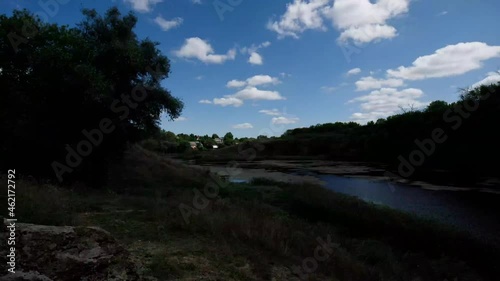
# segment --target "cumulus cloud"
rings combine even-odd
[[[474,89],[480,86],[484,85],[488,85],[495,84],[499,82],[500,82],[500,73],[498,72],[489,72],[485,78],[480,81],[477,82],[472,85],[471,88]]]
[[[397,31],[394,27],[387,24],[388,20],[406,13],[409,11],[409,6],[410,0],[378,0],[374,1],[366,0],[335,0],[333,6],[326,8],[325,13],[328,18],[332,19],[334,26],[341,31],[340,41],[352,40],[356,43],[367,43],[375,40],[391,38],[397,35]]]
[[[188,59],[192,58],[197,59],[205,63],[210,64],[221,64],[228,60],[234,60],[236,55],[236,50],[234,49],[229,50],[226,54],[216,54],[212,46],[207,42],[200,38],[196,37],[192,37],[187,39],[182,47],[178,50],[173,53],[179,57]]]
[[[232,80],[227,82],[226,87],[229,88],[239,88],[238,92],[231,95],[227,95],[222,98],[213,100],[213,104],[225,106],[231,105],[237,107],[242,105],[244,100],[284,100],[285,98],[277,91],[266,90],[258,89],[257,86],[262,86],[275,85],[281,83],[281,82],[278,78],[267,75],[256,75],[243,81],[241,80]]]
[[[257,65],[262,65],[263,63],[263,57],[257,51],[260,49],[269,47],[272,44],[268,41],[267,41],[257,45],[253,44],[252,46],[248,47],[241,48],[241,53],[250,55],[248,61],[250,64]]]
[[[490,46],[482,42],[469,42],[465,43],[459,43],[455,45],[449,45],[443,48],[436,50],[434,54],[419,57],[409,67],[401,66],[394,70],[387,70],[388,76],[408,80],[420,80],[430,78],[436,78],[454,76],[464,74],[470,71],[478,69],[482,67],[482,63],[487,60],[500,57],[500,46]]]
[[[279,38],[290,36],[295,38],[299,38],[299,34],[309,29],[316,29],[325,30],[323,22],[322,11],[328,4],[330,0],[296,0],[292,3],[287,4],[286,11],[280,18],[279,21],[268,21],[267,28],[277,33]]]
[[[285,99],[285,98],[281,96],[279,92],[275,91],[260,90],[255,87],[248,87],[239,91],[233,95],[232,96],[238,99],[247,100],[281,100]]]
[[[247,84],[250,86],[257,86],[262,85],[271,84],[275,85],[281,83],[279,79],[275,77],[272,77],[268,75],[256,75],[248,79],[247,80]]]
[[[160,27],[163,31],[167,31],[171,29],[175,28],[179,26],[183,23],[183,19],[181,18],[175,18],[171,20],[167,20],[160,16],[157,16],[154,20],[155,23],[160,26]]]
[[[361,73],[361,69],[359,68],[355,68],[350,70],[346,73],[347,76],[356,75],[360,73]]]
[[[369,77],[363,77],[355,83],[357,92],[358,91],[363,91],[372,89],[376,89],[384,87],[388,87],[392,88],[399,87],[404,85],[404,81],[401,79],[390,78],[386,79],[377,79],[371,76],[367,76]]]
[[[359,123],[364,123],[395,114],[400,111],[401,106],[405,108],[411,106],[415,108],[419,108],[427,105],[428,103],[419,100],[424,94],[422,90],[413,88],[411,88],[400,90],[393,88],[384,88],[370,92],[368,95],[361,96],[353,99],[347,103],[360,103],[361,112],[354,113],[351,117],[352,120]]]
[[[155,4],[160,3],[164,0],[124,0],[124,2],[129,3],[131,4],[133,9],[137,11],[142,13],[149,12],[152,10],[152,6],[157,5]]]
[[[340,42],[345,42],[351,39],[357,44],[361,44],[379,40],[384,39],[389,39],[397,36],[397,31],[394,27],[386,25],[374,24],[356,27],[352,27],[342,32],[339,38]]]
[[[238,124],[231,126],[235,129],[249,129],[253,128],[253,125],[250,123],[241,123],[243,124]]]
[[[227,82],[226,87],[231,88],[238,88],[243,87],[247,85],[247,82],[245,81],[236,80],[232,80]]]
[[[272,84],[275,85],[281,83],[281,82],[278,78],[269,76],[270,75],[256,75],[254,76],[249,78],[244,81],[238,80],[233,80],[229,81],[226,85],[226,87],[231,88],[252,87],[262,85]]]
[[[221,98],[214,98],[213,100],[213,104],[222,106],[224,107],[229,106],[240,107],[242,104],[243,106],[243,101],[240,99],[234,97],[228,96]]]
[[[200,99],[199,103],[204,104],[212,104],[212,101],[205,99],[201,100]]]
[[[326,30],[324,23],[325,19],[331,20],[333,24],[341,33],[339,40],[343,42],[351,40],[358,44],[371,42],[378,40],[391,38],[397,36],[397,31],[394,27],[387,24],[388,20],[408,12],[410,0],[337,0],[333,1],[329,0],[294,0],[294,2],[287,5],[285,12],[278,21],[269,21],[267,28],[277,33],[279,38],[290,36],[296,38],[303,32],[307,30]]]
[[[250,56],[248,61],[250,64],[257,65],[262,65],[263,63],[263,59],[261,55],[255,52],[252,52]]]
[[[293,117],[287,117],[281,116],[279,117],[273,117],[271,121],[272,124],[281,124],[285,125],[290,124],[294,124],[298,122],[301,119]]]
[[[277,109],[272,109],[270,110],[260,110],[259,113],[262,113],[267,115],[276,116],[282,115],[282,113]]]

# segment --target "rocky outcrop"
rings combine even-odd
[[[16,223],[15,227],[16,239],[16,273],[10,273],[0,278],[0,280],[66,280],[70,281],[81,280],[114,280],[118,281],[127,280],[141,280],[136,271],[136,267],[129,257],[129,253],[107,232],[102,229],[94,227],[47,226],[30,224]],[[3,227],[4,237],[0,243],[0,252],[2,259],[6,258],[8,246],[6,242],[8,233],[4,233],[7,228]]]

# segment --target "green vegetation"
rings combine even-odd
[[[190,216],[187,224],[179,210],[180,203],[193,207],[194,189],[203,193],[206,185],[213,177],[203,170],[185,166],[166,157],[136,146],[126,153],[122,163],[111,168],[109,182],[103,189],[89,192],[83,184],[76,184],[69,190],[25,180],[18,181],[19,196],[23,196],[18,210],[40,209],[44,210],[43,214],[28,211],[19,214],[19,220],[31,223],[97,225],[109,231],[127,246],[136,259],[144,261],[141,265],[144,273],[166,280],[189,280],[206,278],[232,280],[293,280],[299,276],[292,269],[302,264],[303,260],[314,255],[318,237],[325,241],[330,237],[334,251],[312,273],[309,280],[452,280],[494,280],[498,273],[498,252],[452,229],[397,211],[366,203],[352,197],[334,193],[313,185],[294,185],[258,179],[246,184],[222,183],[217,196],[210,200],[208,205]]]
[[[251,159],[308,158],[355,161],[367,161],[387,164],[398,178],[427,180],[440,184],[464,185],[469,186],[487,177],[500,177],[500,171],[494,163],[500,158],[500,135],[496,133],[495,126],[500,123],[500,83],[464,91],[459,101],[449,104],[443,101],[434,101],[422,110],[411,110],[363,125],[352,122],[346,123],[339,122],[315,125],[308,128],[299,128],[286,131],[279,139],[259,138],[255,141],[200,155],[201,161],[248,160],[248,154],[243,153],[252,147],[257,154]]]
[[[137,19],[131,14],[123,16],[114,7],[101,16],[93,10],[83,10],[85,18],[76,28],[43,23],[26,11],[15,11],[12,17],[0,15],[0,83],[5,89],[0,95],[0,130],[9,134],[0,139],[0,160],[0,169],[16,168],[17,219],[21,222],[62,225],[98,225],[109,231],[129,249],[144,273],[165,280],[293,280],[302,275],[294,270],[315,254],[320,238],[328,242],[328,254],[309,275],[309,280],[381,281],[386,280],[497,280],[499,251],[452,229],[397,211],[369,204],[354,198],[334,193],[315,185],[287,184],[259,179],[247,184],[228,183],[200,168],[190,168],[167,157],[165,153],[183,153],[207,160],[245,160],[284,157],[324,157],[334,159],[380,161],[398,167],[398,157],[423,148],[413,141],[434,138],[436,128],[441,128],[446,136],[446,144],[435,149],[410,177],[423,177],[437,169],[448,169],[462,183],[473,182],[483,176],[499,174],[494,161],[500,157],[499,136],[494,129],[500,120],[500,85],[485,86],[465,93],[457,103],[433,102],[424,111],[413,110],[361,126],[355,123],[333,123],[291,130],[279,138],[260,136],[256,139],[236,139],[230,131],[222,137],[177,134],[159,129],[160,115],[165,112],[172,119],[179,117],[184,105],[159,84],[170,72],[170,62],[159,50],[155,42],[140,38],[133,32]],[[215,186],[217,191],[198,209],[195,199]],[[202,152],[215,144],[228,147],[210,152]],[[28,38],[20,37],[28,26],[33,32]],[[186,206],[190,212],[186,215],[181,206]],[[0,199],[6,202],[6,193]]]
[[[133,30],[138,19],[132,14],[121,16],[117,8],[112,8],[103,16],[98,15],[95,10],[83,10],[85,18],[77,27],[60,26],[43,22],[27,11],[14,11],[13,16],[0,15],[0,59],[1,63],[0,82],[3,90],[0,96],[0,130],[6,135],[0,139],[0,158],[11,161],[0,161],[0,169],[5,170],[7,164],[33,176],[63,180],[67,183],[77,179],[84,179],[96,187],[106,180],[107,163],[121,157],[127,145],[152,135],[159,130],[160,115],[165,111],[171,119],[178,117],[183,107],[183,102],[172,96],[169,91],[161,87],[160,82],[169,76],[170,66],[168,58],[160,53],[155,42],[139,39]]]

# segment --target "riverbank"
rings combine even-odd
[[[267,159],[247,161],[240,161],[235,159],[226,161],[216,160],[193,160],[195,159],[185,160],[178,155],[172,158],[180,163],[190,163],[190,165],[198,167],[209,167],[214,172],[223,174],[227,174],[225,167],[229,163],[237,163],[238,167],[247,170],[235,177],[248,180],[261,177],[285,182],[302,181],[310,183],[325,185],[324,182],[314,177],[308,176],[309,173],[321,175],[332,175],[380,181],[388,181],[395,184],[403,184],[429,190],[438,191],[471,191],[488,193],[500,195],[500,179],[494,178],[484,178],[475,185],[464,185],[460,186],[449,184],[443,184],[438,181],[413,180],[407,179],[397,176],[397,172],[389,170],[387,165],[379,163],[348,161],[336,161],[306,158],[285,157],[273,159]],[[295,177],[290,173],[297,173],[303,175],[301,178]]]
[[[351,281],[404,280],[495,280],[498,275],[498,252],[482,242],[442,225],[327,190],[320,186],[308,183],[294,184],[259,179],[248,183],[231,183],[222,181],[202,167],[190,167],[135,146],[125,157],[124,161],[112,169],[108,185],[101,191],[90,191],[81,185],[72,186],[71,190],[22,180],[18,181],[19,221],[44,224],[97,225],[107,230],[129,249],[134,259],[139,260],[143,274],[162,280],[298,280],[307,272],[310,280],[347,280]]]

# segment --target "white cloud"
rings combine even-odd
[[[361,69],[359,68],[355,68],[350,70],[345,74],[348,76],[352,75],[356,75],[360,73],[361,73]]]
[[[202,4],[202,1],[200,0],[192,0],[190,1],[194,4]]]
[[[213,100],[213,104],[221,105],[225,106],[230,105],[237,107],[242,105],[244,100],[284,100],[285,98],[281,96],[279,92],[275,91],[263,90],[256,88],[256,86],[260,86],[275,85],[281,83],[280,79],[267,75],[256,75],[249,78],[244,81],[238,80],[232,80],[227,82],[226,87],[229,88],[241,88],[239,91],[231,95],[227,95],[222,98]]]
[[[234,125],[232,127],[235,129],[249,129],[253,128],[253,125],[250,123],[244,123],[240,124]]]
[[[258,65],[262,65],[263,63],[263,58],[257,51],[260,49],[269,47],[272,44],[268,41],[266,41],[258,45],[253,44],[252,46],[248,47],[244,47],[240,50],[242,54],[249,54],[250,56],[248,60],[250,64]]]
[[[255,86],[269,84],[278,84],[282,82],[277,78],[266,75],[256,75],[248,79],[247,80],[247,84],[250,86]]]
[[[182,47],[178,50],[174,52],[176,56],[183,58],[194,58],[206,63],[210,63],[219,64],[223,63],[228,60],[234,60],[237,52],[233,49],[229,50],[226,54],[214,54],[214,51],[211,45],[207,42],[197,37],[193,37],[187,39]]]
[[[419,108],[427,105],[429,103],[422,102],[419,100],[424,94],[420,89],[410,88],[402,90],[398,90],[393,88],[384,88],[373,91],[367,95],[362,96],[352,99],[347,103],[360,103],[361,112],[354,113],[351,117],[355,122],[364,123],[395,114],[403,108],[407,108],[411,106],[415,108]]]
[[[459,43],[455,45],[449,45],[443,48],[436,50],[434,54],[419,57],[408,67],[401,66],[394,70],[387,70],[388,76],[398,78],[410,80],[420,80],[430,78],[434,78],[454,76],[460,75],[482,67],[482,62],[489,59],[500,57],[500,46],[490,46],[482,42],[468,42],[466,43]]]
[[[271,42],[267,41],[265,42],[263,42],[260,46],[264,48],[267,47],[269,47],[271,44]]]
[[[275,91],[272,91],[260,90],[255,87],[248,87],[244,89],[239,91],[233,95],[232,96],[238,99],[249,100],[284,100],[285,98],[281,96],[279,92]]]
[[[332,19],[334,25],[338,30],[342,32],[339,41],[346,41],[351,39],[356,43],[367,43],[375,40],[396,37],[396,29],[388,25],[387,21],[393,18],[408,12],[410,0],[335,0],[333,6],[325,8],[325,13],[328,18]]]
[[[298,122],[301,119],[293,117],[287,117],[281,116],[279,117],[273,117],[271,121],[272,124],[294,124]]]
[[[274,116],[278,116],[282,114],[278,109],[272,109],[270,110],[260,110],[259,113],[262,113],[268,115]]]
[[[292,75],[284,72],[281,72],[279,75],[283,78],[289,77]]]
[[[189,120],[185,117],[181,117],[183,116],[179,117],[173,120],[176,122],[181,121],[185,121]]]
[[[232,95],[227,95],[221,98],[217,98],[213,99],[213,104],[217,105],[226,106],[231,106],[238,107],[243,105],[244,100],[284,100],[285,98],[281,96],[279,92],[275,91],[260,90],[255,87],[249,86],[239,91]]]
[[[448,11],[443,11],[439,13],[438,16],[443,16],[448,14]]]
[[[204,104],[212,104],[212,101],[205,99],[204,100],[200,100],[199,103]]]
[[[386,79],[377,79],[373,77],[369,76],[367,77],[363,77],[355,83],[357,92],[358,91],[363,91],[367,90],[380,88],[385,87],[389,87],[393,88],[396,87],[400,87],[404,85],[404,81],[401,79],[390,78]]]
[[[227,82],[226,87],[231,88],[238,88],[243,87],[247,85],[247,82],[245,81],[236,80],[232,80]]]
[[[124,2],[129,3],[131,4],[133,9],[139,12],[145,13],[146,12],[150,12],[152,8],[152,6],[157,5],[155,4],[160,3],[164,0],[124,0]]]
[[[240,50],[242,54],[250,54],[259,50],[260,49],[266,48],[270,46],[271,44],[271,42],[267,41],[264,42],[258,45],[253,44],[249,47],[244,47]]]
[[[240,99],[234,97],[228,96],[221,98],[214,98],[213,100],[213,104],[223,106],[223,107],[228,106],[241,107],[239,106],[243,105],[243,101]]]
[[[397,30],[393,27],[388,25],[373,24],[369,25],[365,25],[357,27],[352,27],[342,32],[339,38],[340,42],[345,42],[352,38],[355,44],[359,45],[364,43],[368,43],[372,41],[377,41],[383,39],[389,39],[397,36]]]
[[[250,64],[257,65],[261,65],[263,64],[263,60],[261,55],[255,52],[252,52],[250,56],[248,61]]]
[[[489,72],[487,76],[487,77],[482,80],[475,83],[470,87],[473,89],[483,85],[488,85],[495,84],[499,82],[500,82],[500,73],[498,72]]]
[[[226,87],[231,88],[251,87],[256,86],[269,84],[273,84],[275,85],[281,83],[281,82],[278,78],[269,76],[270,75],[256,75],[254,76],[249,78],[245,81],[237,80],[232,80],[228,82],[227,81]]]
[[[296,38],[300,37],[298,35],[308,29],[313,29],[326,30],[323,24],[322,11],[331,0],[296,0],[292,3],[287,4],[287,8],[285,14],[281,16],[279,21],[271,21],[267,24],[267,28],[277,33],[279,38],[290,36]]]
[[[163,31],[167,31],[171,29],[175,28],[179,26],[183,23],[183,19],[181,18],[175,18],[171,20],[167,20],[160,16],[157,16],[154,20],[155,23],[160,26],[160,27]]]
[[[408,12],[410,0],[337,0],[333,1],[329,0],[295,0],[293,3],[287,4],[286,12],[281,16],[279,21],[270,21],[267,26],[270,30],[277,32],[279,39],[288,36],[298,38],[299,34],[307,30],[327,30],[323,23],[325,19],[330,19],[335,27],[341,32],[340,41],[344,41],[353,40],[356,44],[366,43],[382,39],[392,38],[398,34],[394,27],[387,24],[388,20]]]
[[[200,75],[194,78],[197,80],[201,80],[205,77],[202,75]]]

